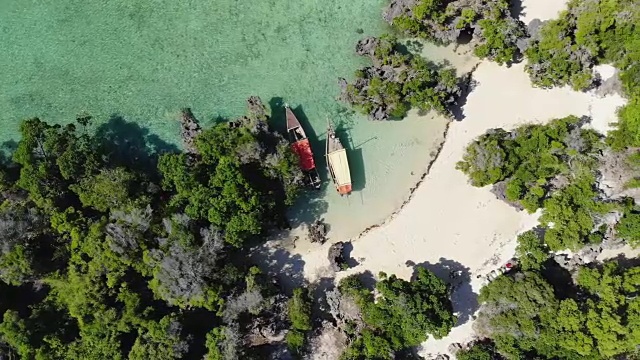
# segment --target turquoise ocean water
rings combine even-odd
[[[292,218],[302,220],[326,214],[338,234],[349,237],[371,223],[382,220],[406,197],[409,187],[423,170],[433,141],[433,132],[442,131],[442,126],[415,119],[401,122],[372,123],[352,113],[335,99],[338,94],[337,77],[350,77],[365,61],[356,57],[353,50],[358,39],[385,31],[380,14],[385,0],[254,0],[110,0],[0,0],[0,141],[16,139],[19,120],[35,116],[57,122],[71,121],[79,114],[90,114],[103,123],[116,114],[170,143],[178,143],[178,114],[181,108],[190,106],[205,125],[217,117],[230,117],[244,114],[246,97],[256,94],[274,109],[274,120],[282,119],[282,102],[288,102],[302,119],[313,137],[319,164],[324,164],[321,153],[327,119],[331,119],[342,131],[340,135],[350,148],[355,194],[349,199],[340,199],[330,187],[303,200]]]

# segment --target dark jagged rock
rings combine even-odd
[[[327,232],[326,225],[322,220],[317,220],[312,224],[308,227],[309,234],[309,238],[312,243],[316,243],[324,244],[327,240],[326,236]]]
[[[540,37],[540,32],[545,22],[544,22],[537,18],[536,18],[532,20],[531,20],[527,26],[528,31],[529,35],[529,38],[534,41],[538,40]]]
[[[418,4],[419,0],[393,0],[389,5],[383,12],[383,18],[386,22],[390,23],[396,18],[403,15],[407,15],[410,16],[414,7]]]
[[[374,57],[375,49],[379,46],[379,42],[378,38],[374,37],[369,37],[362,39],[357,43],[356,48],[356,54],[360,56],[367,56]]]
[[[277,343],[283,341],[287,332],[289,327],[287,311],[287,297],[282,294],[277,294],[272,300],[271,306],[260,314],[260,316],[254,318],[253,322],[249,326],[245,340],[250,347]]]
[[[247,99],[247,105],[250,116],[257,119],[266,120],[267,118],[267,111],[260,98],[256,96],[252,96]]]
[[[610,150],[605,150],[599,157],[600,164],[598,170],[598,176],[596,184],[603,195],[604,199],[610,200],[614,200],[626,197],[632,197],[637,204],[640,203],[640,189],[636,188],[630,188],[626,185],[630,182],[636,179],[637,170],[629,164],[627,160],[629,156],[637,152],[640,148],[629,148],[624,151],[618,152]]]
[[[197,120],[193,114],[190,108],[183,108],[181,116],[181,137],[185,146],[186,152],[190,154],[196,154],[197,150],[195,147],[195,139],[202,131],[202,130]]]
[[[339,78],[338,80],[338,84],[340,88],[342,93],[346,92],[348,84],[348,82],[347,80],[343,78]]]
[[[328,259],[330,263],[330,266],[332,270],[337,272],[343,270],[344,267],[347,266],[347,260],[344,255],[344,242],[337,242],[332,245],[329,249],[328,255]]]

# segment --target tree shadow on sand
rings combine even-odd
[[[473,292],[471,285],[470,269],[458,262],[450,259],[440,258],[438,263],[434,264],[427,262],[417,264],[412,261],[407,261],[406,265],[414,268],[413,279],[417,276],[417,268],[424,268],[432,272],[439,278],[451,286],[451,299],[454,312],[458,318],[457,326],[463,325],[471,319],[473,315],[479,307],[477,294]]]
[[[277,246],[277,242],[272,242],[271,246],[267,244],[256,248],[252,251],[251,258],[256,262],[266,275],[276,278],[289,295],[293,292],[293,289],[306,285],[307,281],[304,277],[304,268],[305,262],[299,254],[292,254],[286,249]]]
[[[526,11],[525,13],[526,5],[525,7],[522,0],[514,0],[512,1],[511,2],[511,9],[510,7],[511,16],[515,18],[516,19],[518,19],[523,16],[526,16]]]
[[[310,295],[313,300],[313,308],[312,306],[313,317],[318,326],[324,321],[332,321],[333,319],[329,310],[329,305],[327,301],[327,293],[336,289],[335,278],[331,277],[323,277],[309,285]]]

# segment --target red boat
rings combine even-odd
[[[285,104],[287,128],[287,131],[292,148],[299,158],[299,164],[301,169],[306,176],[307,184],[315,189],[319,189],[321,186],[321,181],[317,171],[311,146],[308,138],[300,123],[288,105]]]

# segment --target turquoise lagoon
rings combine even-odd
[[[353,49],[358,39],[385,31],[380,15],[384,0],[254,0],[111,0],[1,0],[0,6],[0,142],[16,139],[20,119],[37,116],[49,121],[68,122],[80,114],[91,114],[103,125],[116,115],[138,125],[147,136],[178,145],[178,115],[181,108],[190,106],[205,125],[218,117],[231,117],[244,114],[246,97],[257,94],[273,110],[275,122],[282,121],[282,102],[288,102],[303,120],[313,138],[318,162],[324,166],[322,152],[327,118],[335,123],[349,148],[355,192],[348,198],[340,198],[328,183],[320,192],[307,194],[291,212],[294,223],[323,216],[330,224],[333,240],[355,235],[368,226],[383,220],[407,198],[409,189],[423,172],[435,144],[442,134],[445,121],[416,118],[395,122],[370,122],[335,100],[338,93],[337,78],[349,76],[366,61],[355,56]]]

